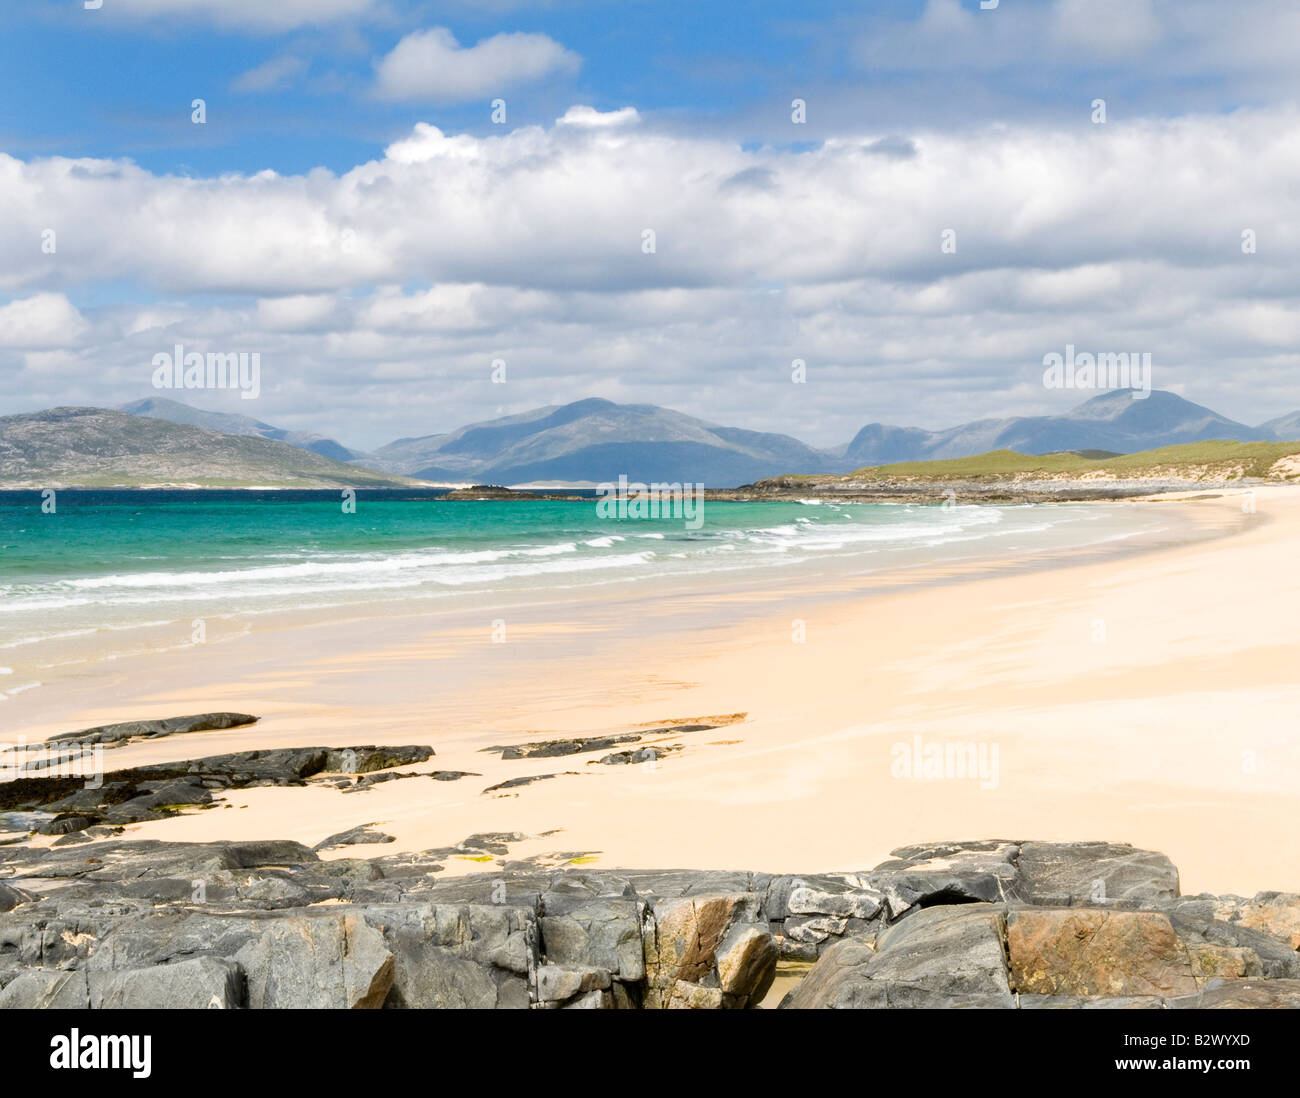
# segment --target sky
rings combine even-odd
[[[869,421],[940,428],[980,417],[1063,412],[1095,394],[1044,387],[1043,356],[1066,349],[1152,354],[1152,383],[1251,424],[1300,408],[1300,5],[1287,0],[979,0],[684,2],[669,0],[96,0],[4,0],[0,27],[0,414],[165,396],[366,447],[589,396],[666,406],[719,423],[788,433],[820,447],[844,443]],[[180,345],[187,351],[261,354],[261,395],[154,389],[154,356]]]

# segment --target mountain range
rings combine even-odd
[[[787,435],[718,425],[667,408],[590,398],[463,426],[449,432],[396,440],[368,453],[319,434],[285,430],[247,416],[207,411],[170,399],[147,398],[117,409],[67,408],[0,418],[0,483],[6,487],[55,484],[257,484],[290,486],[398,486],[421,482],[579,485],[618,480],[702,482],[706,487],[727,488],[782,474],[843,474],[865,466],[965,457],[1002,449],[1033,455],[1066,451],[1125,453],[1207,440],[1286,441],[1300,438],[1300,411],[1251,427],[1167,391],[1154,391],[1141,400],[1122,389],[1097,395],[1062,415],[979,420],[938,431],[876,423],[865,425],[847,445],[821,450]]]
[[[322,436],[288,432],[246,417],[201,411],[175,401],[152,399],[125,405],[123,411],[239,434],[275,439],[363,467],[435,482],[582,484],[616,480],[621,473],[633,480],[700,481],[708,486],[729,487],[784,473],[845,473],[861,467],[900,462],[966,457],[1003,448],[1033,455],[1063,451],[1090,450],[1124,453],[1205,440],[1284,441],[1300,438],[1300,411],[1251,427],[1169,392],[1157,390],[1138,400],[1126,389],[1095,395],[1063,415],[978,420],[938,431],[876,423],[864,426],[848,444],[828,449],[815,448],[787,435],[720,426],[670,409],[590,398],[463,426],[449,432],[396,440],[367,453]]]

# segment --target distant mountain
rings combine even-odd
[[[795,469],[805,472],[835,471],[841,465],[834,455],[810,447],[788,436],[718,426],[682,413],[650,405],[621,405],[604,399],[592,398],[466,426],[449,433],[397,440],[368,456],[369,465],[425,479],[510,484],[537,482],[611,482],[625,474],[631,481],[702,482],[709,487],[730,487]]]
[[[963,458],[1004,449],[1033,456],[1064,451],[1126,453],[1201,441],[1289,441],[1300,439],[1300,411],[1252,428],[1164,390],[1135,401],[1129,389],[1100,393],[1062,415],[977,420],[938,431],[876,423],[864,427],[847,446],[822,451],[789,436],[718,425],[669,409],[647,404],[626,405],[595,397],[467,425],[446,433],[400,439],[367,454],[316,434],[287,431],[246,416],[205,411],[169,399],[151,398],[123,406],[132,416],[221,432],[227,436],[281,443],[362,469],[378,469],[434,482],[514,485],[541,482],[575,484],[614,481],[622,474],[634,481],[691,481],[722,489],[786,474],[844,473],[864,467],[903,462]]]
[[[403,486],[406,479],[368,471],[280,442],[259,437],[233,434],[113,410],[85,407],[62,407],[40,412],[0,417],[0,488],[122,487],[191,485],[203,487],[362,487]]]
[[[1249,441],[1274,441],[1277,437],[1264,427],[1251,428],[1169,392],[1157,390],[1135,401],[1130,390],[1116,390],[1093,397],[1064,415],[981,420],[936,432],[873,423],[862,429],[843,452],[848,469],[898,462],[958,458],[999,450],[1009,450],[1032,455],[1071,450],[1100,450],[1129,453],[1166,446],[1212,440]]]
[[[317,434],[284,430],[243,415],[208,411],[166,398],[146,398],[122,405],[119,410],[130,414],[163,420],[174,423],[201,427],[227,434],[251,437],[255,436],[285,443],[339,461],[351,461],[365,458],[362,452],[352,450],[332,439]]]
[[[1268,433],[1274,441],[1293,441],[1300,440],[1300,410],[1268,421],[1260,425],[1259,429]]]

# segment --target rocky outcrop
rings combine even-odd
[[[435,752],[428,746],[367,746],[344,748],[307,747],[247,751],[170,763],[154,764],[108,772],[95,782],[83,776],[25,776],[0,783],[0,807],[37,810],[50,815],[33,829],[43,835],[65,835],[101,824],[111,828],[169,816],[187,808],[199,808],[212,804],[214,791],[261,786],[301,785],[316,775],[330,773],[351,776],[339,780],[348,787],[376,771],[427,761]]]
[[[681,734],[715,729],[727,723],[732,723],[738,715],[731,715],[710,721],[669,725],[641,730],[636,732],[619,733],[508,745],[499,745],[483,748],[483,752],[498,753],[503,760],[562,757],[576,754],[603,751],[621,744],[639,742],[647,738],[676,736]]]
[[[1300,960],[1289,936],[1294,896],[1266,892],[1253,899],[1177,896],[1177,873],[1163,856],[1117,844],[986,841],[900,848],[887,863],[862,872],[800,876],[743,872],[598,870],[509,860],[510,844],[537,836],[492,832],[437,850],[327,859],[295,841],[182,843],[107,841],[68,847],[0,846],[0,1006],[326,1008],[741,1009],[756,1006],[767,996],[782,957],[815,962],[781,1004],[789,1008],[1246,1008],[1300,1005]],[[495,866],[466,877],[446,877],[445,859],[466,856]],[[327,839],[320,849],[387,838],[365,826]]]
[[[223,730],[255,723],[259,718],[247,714],[228,712],[219,712],[170,718],[124,722],[95,727],[72,733],[49,737],[46,742],[52,744],[101,744],[107,746],[118,746],[132,739],[154,739],[172,735],[212,730]]]

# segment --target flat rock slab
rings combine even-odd
[[[1179,878],[1177,869],[1165,855],[1113,843],[1050,843],[1028,842],[1021,845],[1017,861],[1018,872],[1010,890],[1009,898],[1039,905],[1070,906],[1086,904],[1099,905],[1124,901],[1153,901],[1173,899],[1179,895]]]
[[[91,744],[118,745],[134,738],[158,738],[171,735],[213,730],[221,730],[254,724],[259,718],[248,714],[229,712],[219,712],[169,718],[116,723],[49,737],[45,742],[51,744]]]

